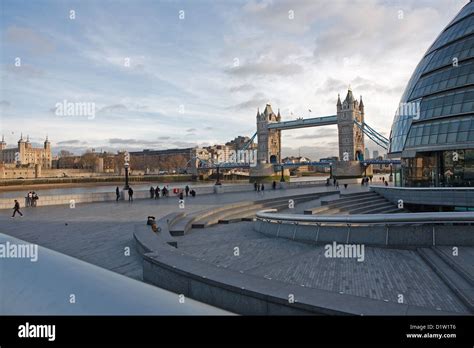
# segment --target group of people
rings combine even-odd
[[[37,202],[39,198],[37,194],[33,191],[30,191],[26,196],[26,206],[29,207],[35,207],[37,206]]]
[[[261,183],[255,182],[254,185],[254,190],[257,192],[264,191],[265,187],[263,183]]]
[[[159,199],[160,195],[160,191],[161,192],[161,196],[164,197],[169,196],[169,190],[164,186],[161,190],[157,185],[155,189],[152,185],[149,190],[150,194],[150,198],[153,199]]]
[[[372,181],[372,177],[371,177],[366,176],[362,178],[361,181],[361,186],[368,186],[370,180],[370,184]]]
[[[159,186],[154,187],[152,185],[149,190],[150,194],[150,199],[159,199],[161,194],[161,197],[169,197],[169,190],[165,185],[161,190]],[[184,192],[187,198],[190,195],[195,198],[197,192],[193,189],[191,189],[187,184],[184,190],[175,188],[172,192],[178,195],[179,199],[184,199]],[[134,192],[132,188],[133,187],[129,187],[127,191],[128,195],[128,201],[133,203],[133,196]],[[119,201],[121,197],[120,188],[117,186],[115,191],[116,193],[116,201]]]

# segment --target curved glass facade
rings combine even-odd
[[[389,154],[393,157],[401,157],[403,166],[401,184],[405,186],[474,186],[474,2],[470,0],[436,39],[417,66],[403,94],[391,128]]]

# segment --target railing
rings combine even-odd
[[[256,215],[257,220],[280,223],[286,222],[296,224],[302,223],[313,224],[344,224],[348,225],[355,224],[379,224],[383,225],[404,224],[421,224],[425,223],[434,224],[444,224],[448,223],[459,224],[474,223],[474,211],[470,212],[437,212],[415,213],[381,214],[365,214],[343,215],[314,215],[292,214],[276,214],[274,209],[260,211]]]

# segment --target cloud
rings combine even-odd
[[[252,109],[256,110],[258,108],[264,106],[267,102],[268,104],[268,99],[265,94],[259,92],[259,93],[254,94],[252,98],[248,100],[233,106],[232,106],[227,109],[243,110],[248,109]]]
[[[7,69],[8,74],[14,75],[14,78],[23,78],[27,79],[40,78],[44,76],[45,74],[43,70],[41,69],[28,64],[21,63],[21,66],[15,66],[9,65]]]
[[[359,76],[356,77],[347,82],[337,79],[331,77],[327,78],[323,84],[314,92],[317,94],[324,94],[335,95],[342,92],[345,93],[350,85],[352,90],[359,92],[362,94],[369,92],[383,93],[400,95],[403,90],[404,85],[398,84],[394,86],[381,84],[377,82],[370,79]],[[341,98],[345,97],[342,94]]]
[[[196,130],[196,128],[190,128],[186,130],[186,132],[191,133],[191,132],[195,132]]]
[[[67,141],[62,141],[55,143],[58,145],[86,145],[87,143],[86,141],[76,140],[65,140]]]
[[[267,76],[271,75],[284,76],[289,76],[302,73],[303,71],[303,67],[295,63],[283,63],[275,61],[267,61],[263,62],[257,62],[249,63],[226,69],[226,72],[232,75],[244,77],[255,76]]]
[[[11,42],[18,46],[23,47],[31,53],[36,54],[40,54],[51,53],[56,49],[52,41],[38,32],[38,30],[34,30],[29,28],[16,26],[9,26],[6,31],[6,40]]]
[[[110,144],[133,145],[161,145],[163,142],[160,140],[152,140],[136,139],[128,138],[130,139],[120,138],[112,138],[108,140],[109,145]]]
[[[240,85],[231,87],[229,90],[231,93],[238,92],[243,92],[255,89],[255,87],[251,84],[242,84]]]
[[[173,141],[175,142],[171,142],[171,144],[176,146],[180,148],[188,148],[197,146],[197,143],[193,142],[177,141]]]
[[[325,127],[317,130],[311,134],[305,134],[297,136],[294,136],[293,139],[298,139],[302,140],[306,139],[317,140],[328,138],[333,138],[333,140],[336,136],[337,138],[338,132],[337,128],[333,127],[329,128],[330,127]]]
[[[115,112],[126,111],[129,109],[123,104],[115,104],[107,106],[106,106],[100,109],[99,112]]]

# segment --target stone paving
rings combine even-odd
[[[265,237],[253,231],[251,221],[235,224],[221,225],[201,230],[194,229],[191,234],[179,238],[180,249],[213,264],[261,277],[276,279],[300,285],[383,300],[396,301],[398,294],[403,294],[407,303],[450,311],[466,312],[465,308],[444,284],[414,251],[372,248],[366,248],[365,262],[343,259],[328,259],[323,256],[323,247]],[[6,210],[0,211],[0,232],[44,246],[136,279],[142,279],[142,261],[135,249],[133,237],[134,226],[138,223],[144,223],[149,214],[158,218],[178,210],[178,201],[176,197],[157,200],[137,200],[132,204],[125,202],[111,202],[79,204],[73,209],[68,206],[52,206],[22,209],[25,217],[10,219],[11,211]],[[186,200],[185,211],[190,212],[207,209],[227,203],[289,195],[326,191],[325,187],[278,191],[267,190],[264,194],[252,192],[200,196]],[[459,260],[463,264],[472,260],[474,248],[461,248]],[[316,200],[297,207],[292,212],[300,213],[309,206],[314,206],[320,203]],[[359,186],[348,188],[347,193],[361,191]],[[234,257],[234,249],[239,246],[240,256]],[[126,246],[130,248],[130,257],[124,253]],[[472,272],[472,262],[468,267]]]
[[[152,215],[158,218],[179,210],[177,197],[169,197],[156,200],[146,199],[136,200],[131,204],[126,201],[77,204],[73,210],[69,205],[28,208],[21,208],[24,216],[11,219],[12,210],[0,210],[0,232],[46,247],[136,279],[142,279],[142,263],[141,258],[136,251],[133,236],[134,226],[138,223],[145,223],[147,216]],[[327,191],[326,187],[314,187],[286,190],[268,190],[263,193],[250,192],[204,195],[185,199],[185,212],[191,212],[207,209],[227,203],[275,197],[287,195]],[[130,247],[130,256],[125,256],[125,247]]]
[[[415,250],[406,250],[365,247],[365,259],[362,263],[354,259],[328,258],[324,257],[324,246],[316,246],[280,239],[266,237],[256,232],[251,231],[251,223],[242,223],[220,225],[202,230],[194,230],[191,234],[179,238],[179,248],[184,252],[221,267],[245,273],[299,285],[386,301],[397,302],[399,294],[403,295],[405,303],[448,311],[468,313],[466,308],[443,282],[419,256]],[[234,256],[235,247],[239,247],[239,256]]]

